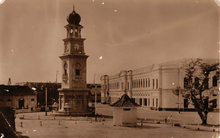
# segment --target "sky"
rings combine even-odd
[[[64,43],[62,39],[66,38],[66,31],[64,26],[68,24],[66,18],[73,9],[74,4],[75,10],[81,16],[81,20],[80,24],[84,27],[82,31],[82,37],[86,39],[84,44],[85,52],[89,57],[87,60],[87,83],[93,83],[95,78],[95,83],[100,83],[100,77],[105,74],[112,75],[119,73],[122,70],[129,70],[136,69],[154,64],[187,58],[198,58],[219,59],[219,18],[220,10],[217,4],[218,0],[120,0],[5,0],[2,4],[0,1],[0,84],[7,84],[10,77],[13,85],[18,82],[55,82],[57,77],[58,82],[61,82],[61,60],[59,56],[63,55]]]

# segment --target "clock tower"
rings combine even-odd
[[[66,29],[67,33],[66,37],[67,38],[63,39],[64,45],[64,49],[63,54],[60,58],[62,62],[62,83],[61,88],[59,91],[59,111],[69,114],[84,115],[90,113],[88,112],[89,90],[87,89],[86,76],[86,62],[88,57],[85,53],[84,48],[84,44],[85,38],[81,38],[81,31],[83,27],[83,26],[79,24],[81,20],[81,19],[80,15],[73,9],[73,10],[67,17],[68,24],[64,27]]]

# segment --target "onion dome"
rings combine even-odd
[[[73,9],[73,11],[67,16],[67,20],[69,24],[78,25],[79,25],[79,24],[81,20],[81,18],[79,14],[75,12],[77,11],[74,10],[74,6]]]

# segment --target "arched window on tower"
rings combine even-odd
[[[216,87],[217,85],[217,76],[216,75],[212,77],[212,81],[213,87]]]
[[[77,76],[81,76],[82,75],[81,72],[81,64],[80,63],[76,63],[75,66],[75,75]]]
[[[67,72],[68,66],[66,62],[64,65],[64,75],[67,75]]]

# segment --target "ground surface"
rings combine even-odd
[[[208,130],[199,131],[196,129],[188,129],[180,127],[172,126],[170,124],[166,124],[162,121],[165,115],[168,116],[172,114],[174,121],[179,122],[193,123],[192,120],[198,119],[197,123],[200,121],[196,113],[186,113],[166,112],[150,111],[146,111],[138,110],[138,118],[145,118],[149,121],[144,121],[142,128],[139,120],[138,127],[121,127],[112,125],[112,118],[105,118],[106,121],[96,122],[94,118],[80,117],[70,117],[58,116],[54,117],[50,112],[47,117],[44,112],[31,113],[17,114],[16,119],[16,129],[18,133],[22,134],[22,136],[27,136],[31,138],[61,138],[59,137],[68,138],[159,138],[212,138],[217,132],[207,131]],[[99,105],[97,111],[102,114],[111,115],[112,113],[111,108],[107,108],[107,106],[103,106]],[[211,113],[212,117],[209,117],[208,123],[218,124],[218,113]],[[155,124],[153,120],[161,120],[161,124]],[[24,116],[24,120],[19,118]],[[22,127],[20,126],[22,121]],[[101,118],[97,120],[102,120]]]

